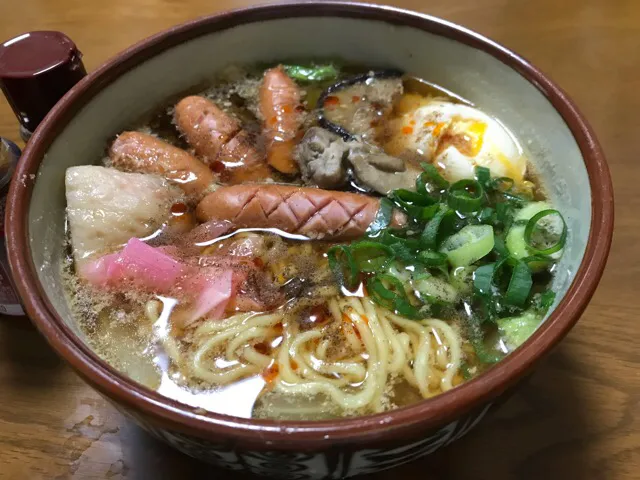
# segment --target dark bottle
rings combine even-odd
[[[21,137],[26,141],[51,109],[72,87],[87,74],[81,59],[82,57],[74,42],[61,32],[51,31],[34,31],[17,36],[0,44],[0,87],[19,121]]]
[[[17,118],[20,125],[20,135],[26,142],[51,109],[68,91],[86,75],[86,70],[81,60],[82,56],[73,41],[61,32],[51,31],[36,31],[25,33],[0,44],[0,87]],[[25,315],[14,289],[7,258],[4,231],[5,205],[10,181],[21,153],[16,145],[5,139],[0,138],[0,314],[17,315]]]

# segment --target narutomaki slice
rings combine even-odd
[[[287,75],[280,66],[266,71],[260,91],[260,108],[264,121],[264,134],[267,140],[267,160],[270,165],[281,172],[287,174],[294,174],[298,172],[298,166],[293,157],[293,150],[300,125],[301,117],[297,109],[300,104],[301,98],[300,90],[293,80]]]
[[[158,174],[175,183],[188,195],[199,196],[213,183],[215,176],[207,166],[187,152],[153,136],[139,132],[124,132],[112,143],[109,154],[113,166],[121,170],[130,172]]]
[[[200,96],[190,96],[181,100],[175,107],[174,119],[177,126],[195,152],[203,161],[216,170],[220,167],[222,180],[237,182],[250,180],[263,179],[270,175],[264,156],[256,147],[249,135],[233,117],[223,111],[214,103],[208,99]]]
[[[199,221],[222,220],[230,221],[235,228],[276,228],[285,232],[304,235],[310,238],[339,239],[348,239],[362,236],[376,215],[380,204],[378,199],[360,194],[284,185],[237,185],[218,188],[215,192],[209,194],[197,205],[196,213]],[[392,220],[397,226],[405,221],[398,215]]]

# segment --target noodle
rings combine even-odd
[[[388,409],[391,401],[389,387],[393,382],[403,380],[417,389],[424,399],[453,388],[453,380],[460,367],[462,355],[460,335],[452,326],[442,320],[430,319],[419,321],[407,320],[376,305],[368,298],[333,296],[326,301],[332,321],[304,331],[281,309],[269,314],[239,314],[220,321],[204,322],[195,328],[187,341],[188,361],[183,365],[173,360],[178,369],[214,386],[222,386],[246,377],[272,371],[278,373],[274,379],[267,379],[273,392],[292,396],[325,397],[345,412],[378,412]],[[150,319],[158,315],[158,305],[149,302],[145,308]],[[270,353],[256,348],[260,345],[271,345]],[[175,348],[164,339],[163,346]]]

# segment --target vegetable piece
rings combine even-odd
[[[511,256],[517,259],[525,258],[531,254],[525,240],[525,228],[528,221],[537,214],[545,210],[550,210],[550,205],[546,202],[534,202],[519,210],[515,215],[513,219],[513,223],[508,232],[506,238],[506,246]]]
[[[534,333],[541,321],[542,317],[538,314],[532,311],[525,311],[522,315],[515,317],[502,318],[497,320],[498,329],[501,336],[508,348],[512,350],[520,346]]]
[[[440,252],[446,254],[450,264],[454,267],[468,266],[489,254],[494,249],[494,235],[493,228],[488,225],[468,225],[455,234],[447,238],[440,247]]]
[[[525,227],[524,238],[528,248],[534,253],[541,255],[550,255],[555,253],[562,249],[566,241],[567,233],[567,225],[559,211],[552,209],[548,209],[539,212],[530,219]],[[559,217],[562,223],[562,228],[560,232],[556,234],[557,238],[554,244],[552,239],[549,245],[544,244],[548,239],[539,240],[540,232],[539,234],[540,227],[538,226],[543,220],[547,220],[551,216]],[[546,229],[543,236],[548,237],[550,232]],[[537,237],[534,239],[534,234]]]
[[[429,195],[439,190],[441,191],[448,189],[450,185],[448,181],[444,179],[434,165],[423,162],[420,164],[424,171],[418,178],[416,181],[416,188],[417,192],[425,195]]]
[[[417,319],[423,317],[419,308],[415,307],[410,303],[405,291],[402,283],[394,276],[390,274],[380,274],[369,278],[366,285],[369,293],[374,302],[398,314],[411,319]]]
[[[349,247],[344,245],[338,245],[329,249],[327,254],[329,266],[341,287],[342,286],[348,289],[352,289],[356,288],[358,283],[359,273]]]
[[[464,267],[458,267],[454,269],[450,277],[451,286],[457,290],[463,295],[466,295],[472,292],[473,284],[473,275],[477,267],[469,266]]]
[[[284,65],[283,68],[287,75],[294,80],[301,82],[319,82],[336,79],[338,77],[339,71],[335,65],[329,64],[324,65],[313,65],[309,66],[295,65]]]
[[[475,212],[482,208],[484,196],[484,191],[481,185],[478,181],[468,179],[464,179],[456,182],[449,187],[448,196],[448,204],[453,209],[463,213]]]
[[[351,245],[351,255],[354,261],[356,267],[360,272],[371,273],[383,270],[393,257],[394,253],[390,247],[378,242],[370,241],[361,241]]]
[[[532,278],[531,271],[525,263],[521,261],[517,261],[513,269],[512,275],[505,296],[505,303],[514,306],[523,307],[529,295],[533,283]]]
[[[451,285],[440,278],[433,276],[427,276],[413,282],[416,296],[426,303],[439,303],[454,304],[458,299],[459,295],[457,290]]]
[[[446,207],[441,205],[437,205],[439,210],[437,212],[425,227],[420,238],[420,243],[423,248],[428,249],[435,249],[437,246],[438,235],[443,219],[449,214],[453,214],[453,212]]]

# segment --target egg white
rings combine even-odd
[[[405,149],[415,152],[438,167],[445,178],[453,182],[461,179],[474,178],[474,170],[476,166],[488,167],[494,177],[510,177],[517,183],[522,183],[526,170],[526,161],[519,146],[513,137],[498,121],[479,110],[467,105],[438,100],[432,100],[404,114],[400,119],[397,132]]]

